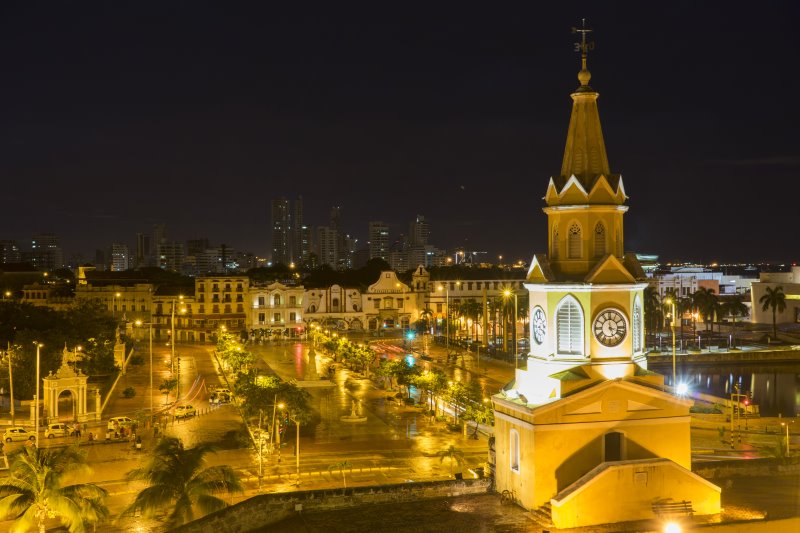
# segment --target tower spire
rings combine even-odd
[[[587,67],[588,52],[594,49],[594,42],[588,40],[588,35],[593,31],[586,26],[586,20],[582,19],[580,28],[573,27],[572,32],[581,36],[580,42],[574,43],[575,51],[581,53],[581,69],[577,76],[581,84],[572,94],[573,106],[561,172],[561,176],[566,180],[573,175],[579,179],[586,191],[590,190],[599,175],[609,176],[610,172],[609,165],[604,144],[597,104],[598,93],[588,85],[591,75]]]

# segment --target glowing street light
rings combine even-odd
[[[153,405],[153,326],[153,322],[145,323],[140,320],[136,320],[135,324],[140,327],[145,325],[149,326],[149,354],[150,376],[150,386],[149,390],[150,400],[150,414],[152,418],[154,412]]]
[[[40,404],[39,400],[40,396],[40,348],[44,346],[43,344],[37,341],[32,342],[36,347],[36,394],[35,398],[36,402],[35,411],[35,442],[37,449],[39,446],[39,418]]]
[[[789,457],[790,453],[790,442],[789,431],[789,427],[788,423],[782,422],[781,421],[781,426],[785,428],[786,448],[786,457]]]
[[[668,297],[663,301],[667,304],[671,306],[672,315],[671,318],[672,346],[672,384],[674,388],[677,385],[676,378],[676,326],[675,322],[677,317],[676,314],[676,303],[673,297]]]

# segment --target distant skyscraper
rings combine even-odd
[[[32,265],[38,270],[45,271],[63,267],[63,252],[59,244],[58,238],[52,232],[33,236],[31,243],[31,250],[29,258]]]
[[[303,200],[301,195],[295,201],[294,209],[293,232],[294,237],[293,242],[292,258],[294,262],[303,265],[307,264],[309,259],[309,254],[311,253],[312,233],[310,226],[304,225],[303,212]]]
[[[193,239],[187,240],[186,245],[186,251],[187,255],[197,255],[204,252],[210,248],[209,242],[209,238],[199,238],[197,239]]]
[[[291,225],[290,214],[290,205],[289,200],[284,197],[272,200],[271,219],[272,243],[272,260],[273,264],[280,263],[288,266],[292,262],[290,246]]]
[[[425,221],[425,217],[421,215],[417,215],[416,219],[410,223],[409,232],[409,244],[414,245],[427,245],[430,234],[429,224]]]
[[[124,271],[129,269],[129,249],[127,244],[117,243],[112,243],[110,256],[110,271]]]
[[[339,250],[339,232],[333,228],[325,226],[317,227],[317,241],[319,252],[319,264],[325,264],[335,269],[338,268]]]
[[[153,248],[150,235],[146,233],[136,233],[136,247],[135,268],[140,268],[152,265]]]
[[[378,257],[388,261],[389,253],[389,226],[381,221],[372,221],[368,223],[369,247],[369,255],[370,259]]]
[[[16,241],[10,240],[0,240],[0,263],[6,264],[13,263],[19,263],[21,260],[21,251]]]
[[[184,247],[183,243],[162,239],[158,246],[158,266],[163,269],[178,272],[182,271],[184,260]]]

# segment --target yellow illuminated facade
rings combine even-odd
[[[624,215],[628,209],[622,176],[611,173],[603,139],[597,104],[598,94],[590,86],[584,45],[578,87],[572,95],[573,105],[560,176],[551,177],[545,197],[548,226],[548,255],[533,255],[525,285],[529,293],[530,349],[527,368],[517,370],[514,381],[493,398],[495,413],[495,477],[497,491],[512,490],[524,508],[546,510],[556,527],[572,527],[653,518],[652,504],[668,499],[692,501],[698,514],[719,513],[720,489],[690,473],[690,402],[665,391],[663,376],[647,371],[644,335],[644,290],[648,283],[634,253],[624,253]]]

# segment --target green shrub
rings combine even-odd
[[[123,392],[123,397],[126,398],[133,398],[136,394],[136,390],[132,387],[127,387]]]

